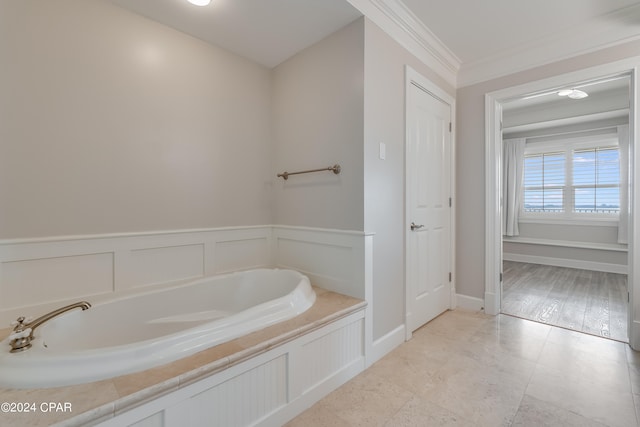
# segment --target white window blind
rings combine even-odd
[[[573,198],[574,212],[583,213],[619,213],[620,207],[620,157],[618,148],[607,147],[573,151]]]
[[[565,153],[543,153],[541,154],[529,155],[525,156],[524,177],[524,212],[564,212],[565,170]]]
[[[620,149],[616,140],[604,139],[599,140],[570,142],[557,141],[557,143],[533,144],[525,149],[523,191],[521,210],[521,218],[566,218],[611,218],[612,214],[617,217],[620,211]]]

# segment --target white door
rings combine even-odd
[[[451,174],[451,106],[414,84],[409,84],[407,96],[407,219],[407,318],[408,336],[413,331],[451,307],[451,250],[450,200]]]

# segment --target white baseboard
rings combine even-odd
[[[631,324],[631,329],[628,334],[629,338],[629,344],[633,350],[640,351],[640,321],[636,321],[634,320]]]
[[[581,260],[546,257],[508,253],[503,253],[503,260],[554,266],[589,270],[622,274],[627,274],[628,270],[626,265],[587,261]]]
[[[485,292],[484,309],[485,313],[491,315],[496,315],[500,313],[500,307],[497,300],[495,292]]]
[[[456,294],[457,304],[457,308],[473,311],[479,311],[484,310],[484,300],[480,298],[472,297],[460,294]]]
[[[379,360],[394,349],[405,342],[405,325],[401,325],[374,341],[372,346],[371,353],[367,358],[367,367]]]

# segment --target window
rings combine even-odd
[[[620,209],[620,154],[616,137],[600,137],[589,141],[581,140],[577,142],[561,141],[542,143],[527,143],[525,150],[522,207],[521,217],[526,218],[568,219],[583,218],[606,218],[617,217]]]
[[[539,154],[525,156],[524,176],[524,208],[525,212],[564,212],[565,172],[565,153],[543,153]]]
[[[597,148],[586,150],[576,150],[573,154],[573,190],[574,212],[581,213],[619,213],[620,205],[620,169],[619,148]]]

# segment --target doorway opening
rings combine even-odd
[[[554,90],[503,102],[502,107],[502,248],[503,270],[501,313],[590,334],[627,342],[628,304],[627,273],[628,214],[628,196],[623,189],[628,189],[629,159],[629,75],[623,75],[566,86],[571,89]]]
[[[505,313],[541,322],[628,342],[636,349],[639,343],[638,325],[633,319],[634,290],[633,226],[636,221],[634,174],[637,154],[634,150],[636,79],[634,61],[624,61],[486,94],[487,190],[486,223],[487,248],[485,286],[485,310],[490,314]],[[517,139],[522,167],[519,183],[507,177],[514,164],[505,165],[506,147]],[[582,99],[567,99],[566,94],[574,90],[586,92],[589,96]],[[506,186],[520,191],[513,202],[504,192]],[[589,183],[581,177],[590,166],[596,181]],[[605,183],[607,164],[612,177],[616,172],[621,179]],[[515,224],[509,216],[515,212],[516,219]],[[613,99],[625,95],[623,101]]]

